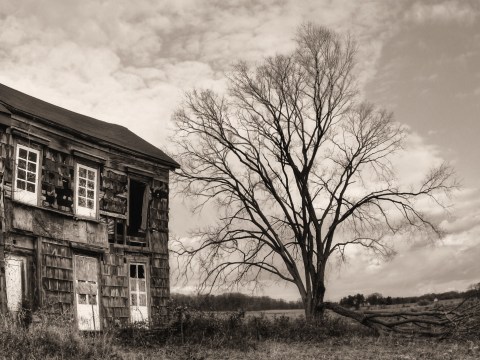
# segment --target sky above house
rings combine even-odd
[[[442,221],[447,236],[438,241],[405,239],[396,243],[397,256],[387,262],[355,249],[344,264],[332,264],[329,270],[327,297],[335,300],[348,294],[377,292],[393,296],[466,289],[469,285],[480,281],[480,143],[480,2],[476,0],[403,0],[266,0],[262,1],[194,0],[159,1],[153,0],[44,0],[0,0],[0,82],[6,85],[62,107],[103,120],[123,125],[163,150],[169,151],[168,137],[172,135],[171,115],[182,99],[182,94],[193,87],[214,89],[221,92],[224,88],[224,74],[236,60],[259,62],[266,56],[291,51],[296,27],[306,20],[326,26],[340,33],[352,33],[358,44],[357,71],[362,98],[395,112],[395,120],[408,126],[410,135],[399,170],[404,177],[413,177],[437,162],[447,161],[454,166],[463,187],[451,198],[452,207]],[[185,238],[192,226],[215,220],[210,214],[190,215],[187,202],[178,195],[171,200],[171,233]],[[262,294],[289,299],[298,299],[295,289],[265,280]],[[189,291],[194,286],[177,281],[172,283],[172,291]]]

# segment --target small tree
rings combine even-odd
[[[367,296],[366,301],[371,305],[380,305],[384,303],[384,298],[382,294],[378,293],[374,293]]]
[[[258,280],[263,272],[296,285],[303,302],[307,319],[316,318],[324,310],[325,277],[328,261],[335,254],[343,258],[348,247],[355,246],[363,247],[378,255],[388,256],[393,251],[384,240],[387,234],[396,234],[406,226],[416,229],[438,230],[417,207],[417,200],[432,199],[434,204],[440,204],[439,196],[452,188],[452,170],[444,164],[429,171],[424,180],[415,186],[400,186],[391,162],[392,155],[400,150],[406,134],[404,128],[393,121],[391,113],[359,100],[353,73],[356,46],[349,37],[342,37],[325,28],[307,24],[299,28],[296,39],[297,48],[292,53],[268,58],[253,68],[242,62],[237,63],[228,77],[229,91],[222,97],[209,90],[195,90],[187,94],[185,104],[173,115],[176,126],[174,140],[178,146],[176,157],[182,166],[177,178],[180,190],[199,199],[199,211],[205,203],[214,201],[220,215],[217,225],[197,232],[198,246],[180,246],[175,250],[178,254],[188,256],[187,266],[197,257],[195,271],[201,278],[204,287],[226,284],[240,286],[246,282]]]

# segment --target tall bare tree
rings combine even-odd
[[[454,186],[451,169],[446,164],[430,170],[423,181],[415,186],[402,187],[396,177],[391,156],[401,149],[406,134],[404,128],[393,121],[391,113],[359,100],[353,72],[356,48],[352,40],[319,26],[305,24],[298,29],[295,49],[292,53],[267,58],[260,64],[252,67],[242,62],[236,64],[228,78],[228,92],[222,96],[208,90],[195,90],[187,94],[185,103],[174,115],[176,130],[174,140],[179,147],[175,157],[183,165],[177,179],[182,191],[197,198],[199,206],[212,201],[221,213],[217,226],[199,232],[197,246],[184,246],[176,251],[188,257],[188,265],[194,259],[204,286],[223,284],[237,284],[258,279],[262,273],[272,274],[280,280],[295,284],[303,301],[306,317],[312,320],[324,310],[325,273],[328,260],[335,254],[343,255],[346,247],[363,246],[380,255],[388,255],[392,250],[384,240],[386,235],[393,234],[407,226],[417,229],[438,230],[417,207],[417,200],[429,199],[440,205],[439,199]]]

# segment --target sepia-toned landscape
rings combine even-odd
[[[480,177],[478,136],[480,132],[480,3],[472,0],[266,1],[116,1],[0,1],[0,282],[0,359],[480,359]]]

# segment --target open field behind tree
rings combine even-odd
[[[436,306],[448,305],[449,306],[459,304],[463,299],[452,299],[450,300],[439,300],[438,302],[427,305],[420,305],[416,303],[401,304],[389,305],[373,305],[375,306],[368,305],[360,307],[360,311],[376,311],[381,312],[390,311],[392,312],[400,310],[420,311],[431,310],[435,309]],[[272,310],[247,311],[245,316],[265,316],[269,318],[279,316],[285,316],[289,317],[293,319],[300,318],[304,318],[305,314],[303,309],[276,309]],[[334,314],[333,311],[329,313]]]

